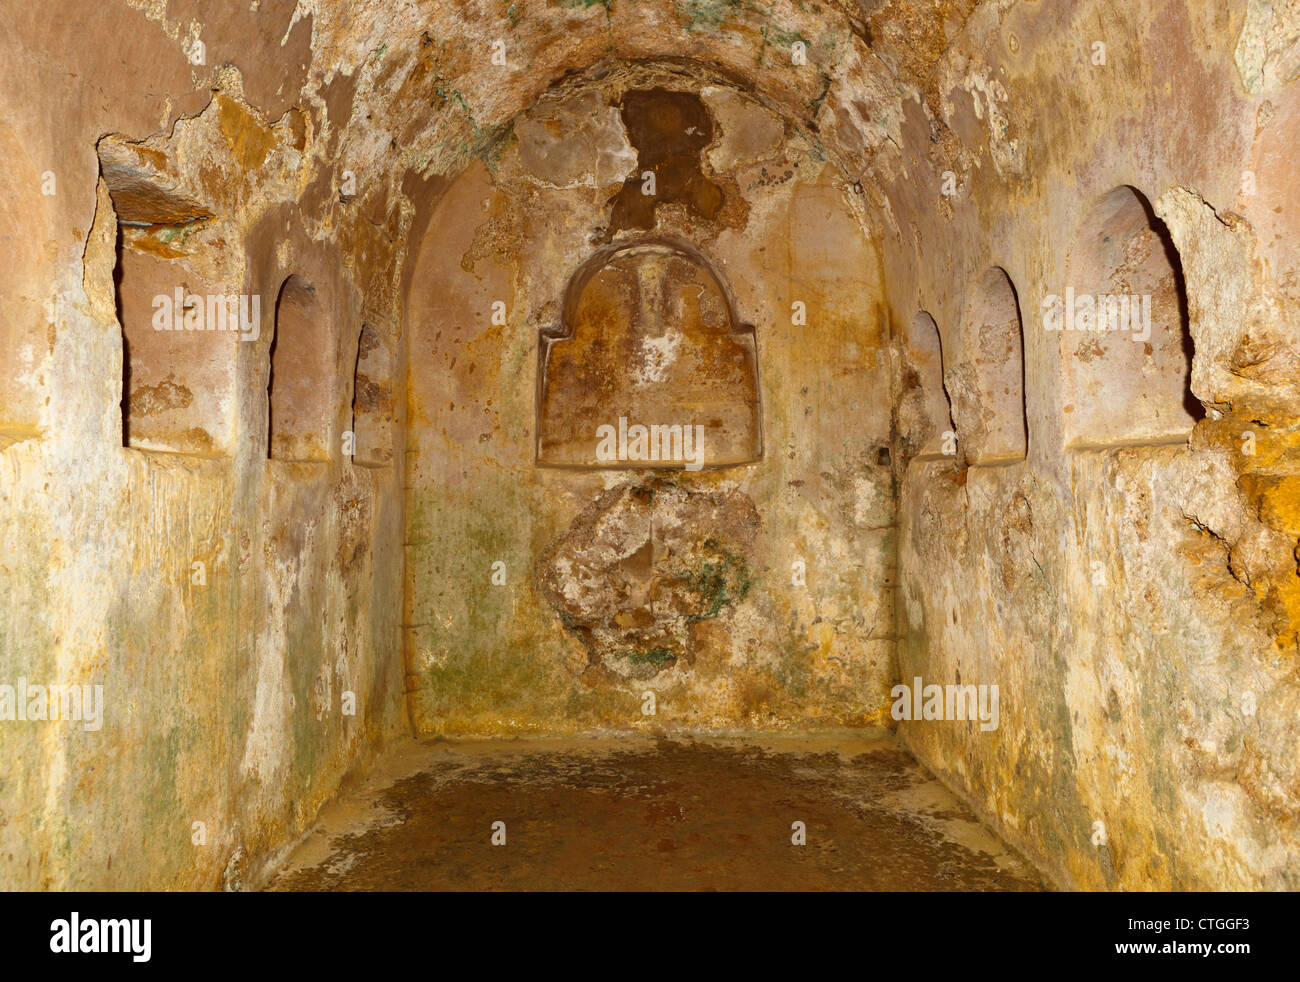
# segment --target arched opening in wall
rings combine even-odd
[[[114,300],[123,338],[122,445],[135,449],[209,456],[229,454],[233,439],[239,339],[257,336],[261,305],[256,298],[240,293],[240,284],[214,281],[200,271],[222,267],[228,236],[211,212],[174,185],[163,154],[108,136],[98,144],[101,173],[116,214],[115,264],[113,271]]]
[[[963,324],[963,359],[956,368],[946,372],[945,382],[953,405],[959,447],[963,447],[969,463],[994,463],[1024,459],[1027,451],[1022,323],[1016,291],[1006,271],[994,266],[983,274],[968,298]]]
[[[538,379],[537,464],[554,467],[699,469],[748,463],[762,459],[762,439],[756,341],[753,327],[739,322],[731,298],[711,264],[694,247],[681,243],[652,240],[602,250],[575,273],[567,289],[560,326],[542,335]]]
[[[921,459],[944,456],[945,444],[951,445],[952,422],[950,402],[945,388],[942,343],[938,327],[929,313],[920,310],[907,327],[903,356],[901,390],[899,399],[898,426],[906,455]]]
[[[329,461],[333,416],[334,370],[334,346],[325,308],[314,285],[299,275],[291,275],[282,284],[276,303],[274,335],[270,351],[270,375],[268,388],[269,420],[268,452],[271,459],[300,462]]]
[[[383,467],[393,460],[392,431],[394,410],[392,353],[378,330],[368,324],[363,324],[359,339],[354,381],[352,414],[353,462],[362,466]]]
[[[1154,214],[1147,199],[1132,187],[1121,186],[1105,194],[1086,215],[1068,257],[1063,292],[1047,298],[1045,326],[1060,333],[1065,443],[1072,447],[1182,442],[1205,412],[1190,390],[1192,348],[1181,262],[1166,227]]]

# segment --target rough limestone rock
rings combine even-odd
[[[760,520],[753,502],[741,493],[712,494],[690,490],[661,479],[648,483],[613,488],[579,516],[543,561],[539,573],[543,589],[566,629],[576,634],[590,653],[591,664],[622,678],[649,679],[674,666],[680,660],[690,663],[696,656],[695,624],[721,616],[748,596],[754,577],[746,560]]]

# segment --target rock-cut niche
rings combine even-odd
[[[740,323],[724,283],[704,256],[689,245],[657,239],[607,248],[591,258],[571,277],[559,326],[542,334],[539,352],[537,464],[551,467],[700,470],[748,463],[762,459],[762,439],[756,341],[753,327]]]

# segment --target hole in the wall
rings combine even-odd
[[[1184,441],[1205,410],[1190,392],[1192,346],[1181,261],[1169,233],[1142,193],[1123,185],[1105,194],[1086,215],[1068,257],[1064,289],[1051,302],[1049,327],[1058,331],[1062,357],[1064,430],[1066,446],[1083,447]]]
[[[214,291],[189,271],[187,265],[143,251],[133,241],[133,230],[119,227],[114,275],[115,300],[123,341],[122,445],[143,450],[211,456],[226,454],[231,431],[238,329],[204,329],[203,322],[227,318],[238,324],[240,298]]]
[[[959,443],[970,463],[996,463],[1023,459],[1027,452],[1027,431],[1024,383],[1023,332],[1017,294],[1008,274],[1001,267],[992,267],[981,276],[968,298],[963,324],[965,349],[962,364],[945,376],[948,391],[952,398]]]
[[[317,293],[317,288],[302,276],[292,274],[283,282],[276,301],[274,334],[270,349],[268,452],[271,459],[302,462],[326,461],[330,459],[330,438],[333,421],[334,351],[325,305]]]
[[[906,332],[902,386],[899,402],[899,426],[906,445],[918,459],[943,456],[944,434],[952,430],[951,408],[944,382],[944,366],[941,336],[933,317],[927,311],[919,311],[909,324]]]
[[[722,189],[705,175],[701,163],[702,151],[713,141],[714,127],[712,117],[700,97],[693,93],[654,89],[629,91],[623,98],[621,108],[629,140],[638,153],[638,163],[635,174],[628,179],[614,200],[608,234],[609,238],[622,229],[650,229],[654,228],[656,208],[672,202],[679,202],[691,213],[704,220],[713,220],[722,208],[724,199]],[[643,175],[648,172],[654,174],[656,185],[654,194],[644,194]]]
[[[221,237],[212,233],[212,215],[168,186],[158,158],[116,138],[104,138],[98,146],[102,177],[111,197],[117,222],[114,234],[113,298],[123,342],[122,445],[133,449],[216,457],[228,452],[233,426],[236,353],[241,329],[255,312],[249,298],[227,291],[203,278],[195,269],[211,265]]]
[[[722,281],[701,253],[684,243],[650,240],[600,251],[574,275],[567,290],[560,327],[542,335],[540,347],[537,437],[537,464],[556,467],[697,469],[747,463],[762,459],[762,440],[756,341],[752,326],[741,324]]]
[[[392,354],[379,331],[369,324],[363,324],[359,337],[353,389],[352,428],[354,443],[353,462],[364,466],[383,467],[393,460],[392,433],[394,407]]]

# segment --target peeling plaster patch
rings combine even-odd
[[[306,17],[319,14],[311,0],[299,0],[286,28],[285,32],[280,41],[281,48],[286,45],[297,23]],[[315,46],[316,38],[313,33],[312,45]]]
[[[860,526],[867,526],[873,522],[879,523],[884,516],[886,526],[892,525],[893,498],[888,489],[878,481],[866,476],[859,476],[854,479],[854,522]]]
[[[703,86],[699,95],[721,131],[704,154],[713,170],[720,172],[737,165],[761,159],[778,151],[785,134],[785,124],[779,116],[730,88],[718,86]]]
[[[1255,96],[1274,92],[1300,76],[1300,0],[1251,0],[1233,56],[1243,85],[1250,94]]]
[[[640,362],[633,367],[633,377],[637,385],[651,385],[663,382],[676,359],[683,337],[681,331],[673,331],[660,336],[643,336],[640,340]]]
[[[155,21],[161,25],[165,35],[174,40],[179,37],[179,21],[173,24],[166,20],[166,15],[168,0],[126,0],[127,6],[142,12],[148,20]]]
[[[1021,174],[1024,168],[1024,155],[1020,151],[1018,141],[1009,137],[1010,119],[1005,107],[1009,97],[1004,85],[993,76],[990,68],[971,59],[967,63],[961,76],[953,85],[944,87],[946,92],[959,87],[970,94],[975,115],[979,120],[987,120],[990,153],[1000,174]],[[952,127],[957,108],[945,94],[941,102],[944,123]]]
[[[543,102],[516,120],[514,128],[523,166],[538,182],[558,189],[582,187],[605,188],[622,182],[632,176],[637,164],[637,150],[630,145],[619,108],[605,104],[593,93],[584,93],[565,102]]]
[[[758,527],[758,514],[752,501],[743,494],[710,494],[688,490],[666,481],[656,480],[640,485],[626,485],[601,497],[579,516],[538,565],[541,585],[566,630],[574,634],[589,652],[591,666],[617,678],[646,680],[693,662],[698,646],[696,624],[715,618],[745,599],[752,581],[746,557]]]
[[[126,0],[127,6],[139,10],[149,20],[159,23],[165,36],[174,41],[179,41],[182,54],[189,60],[195,43],[200,41],[202,23],[192,20],[182,28],[182,21],[169,21],[166,16],[168,4],[167,0]]]

